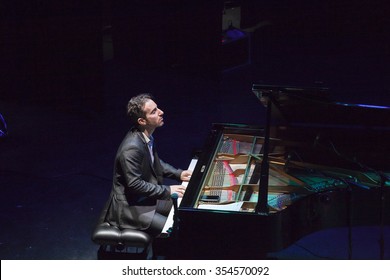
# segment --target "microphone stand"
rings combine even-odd
[[[358,165],[360,168],[373,172],[379,176],[380,180],[380,186],[379,184],[380,192],[380,212],[379,216],[380,222],[380,234],[379,239],[380,255],[380,259],[384,259],[384,253],[385,249],[384,245],[385,241],[384,236],[384,222],[385,194],[385,187],[386,181],[390,181],[390,177],[385,174],[381,171],[376,170],[368,166],[367,166],[360,162],[355,159],[352,159],[344,155],[339,153],[334,146],[332,142],[331,144],[332,148],[336,155],[343,159]],[[360,183],[358,186],[361,187]],[[348,182],[351,183],[353,182]]]
[[[177,237],[179,226],[178,209],[178,197],[179,197],[177,193],[173,193],[172,192],[171,197],[173,203],[174,211],[173,220],[173,224],[171,234],[172,237],[175,238]]]
[[[379,229],[380,227],[379,239],[380,259],[384,259],[385,246],[384,229],[384,223],[385,195],[385,187],[386,181],[390,180],[390,177],[385,174],[381,171],[377,171],[369,167],[359,164],[362,166],[366,168],[366,169],[375,173],[380,176],[380,183],[379,187],[380,197],[380,204],[379,209],[380,207],[379,220]],[[347,181],[347,183],[355,186],[362,187],[362,186],[361,184],[353,182]],[[367,189],[369,188],[363,186],[366,190]]]
[[[386,181],[390,180],[390,178],[382,172],[379,172],[380,178],[380,198],[381,202],[380,207],[380,236],[379,240],[380,246],[380,259],[384,260],[384,249],[385,245],[384,232],[384,219],[385,195],[385,185]]]

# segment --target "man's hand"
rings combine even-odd
[[[183,171],[182,172],[180,178],[183,181],[188,182],[190,180],[192,173],[192,171],[190,170],[185,170]]]
[[[183,197],[184,193],[186,189],[186,187],[182,185],[172,185],[170,186],[171,194],[173,193],[177,193],[179,197]]]

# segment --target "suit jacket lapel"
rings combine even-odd
[[[148,144],[145,139],[143,133],[137,130],[138,138],[139,136],[144,145],[144,151],[149,162],[149,165],[154,176],[157,178],[157,172],[156,172],[154,164],[151,157],[149,149]],[[153,149],[154,156],[155,158],[154,162],[156,162],[157,159],[158,161],[158,157],[156,154],[155,149]]]
[[[155,143],[154,142],[153,154],[154,156],[153,171],[156,177],[158,182],[161,183],[162,183],[163,179],[162,175],[163,171],[163,169],[160,163],[160,161],[156,147]]]

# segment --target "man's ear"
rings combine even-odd
[[[139,125],[146,125],[146,120],[143,118],[138,118],[138,120],[137,120]]]

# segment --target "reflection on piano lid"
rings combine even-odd
[[[389,120],[390,114],[390,107],[361,104],[351,104],[336,102],[330,97],[328,88],[324,88],[284,86],[253,84],[252,90],[256,97],[264,104],[265,100],[270,99],[273,106],[272,119],[273,122],[291,126],[297,126],[314,127],[318,128],[323,127],[348,128],[346,129],[357,128],[365,128],[386,130],[390,130],[390,124]]]
[[[364,166],[368,169],[390,170],[390,163],[388,156],[390,148],[390,107],[360,104],[348,104],[334,101],[330,97],[327,88],[312,88],[254,84],[251,90],[260,101],[267,99],[271,100],[271,137],[282,139],[286,141],[295,141],[300,143],[303,148],[295,148],[293,152],[298,153],[307,160],[330,165],[334,164],[344,166],[349,162],[348,167]],[[322,158],[318,158],[318,153],[314,153],[309,147],[326,149],[328,154],[323,153]]]

